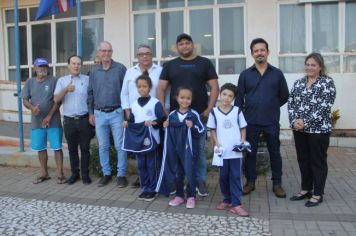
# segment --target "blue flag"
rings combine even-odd
[[[36,20],[37,20],[44,17],[49,16],[53,14],[56,15],[56,14],[64,12],[68,10],[68,9],[76,6],[76,0],[41,0],[38,10],[37,9]]]

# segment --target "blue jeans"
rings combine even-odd
[[[266,136],[267,146],[270,158],[270,162],[272,173],[272,179],[273,185],[277,185],[281,184],[282,180],[281,181],[282,173],[282,161],[280,151],[280,143],[279,136],[280,130],[279,123],[266,126],[254,125],[248,125],[246,131],[247,141],[249,141],[251,145],[251,152],[246,153],[246,159],[245,159],[247,167],[246,170],[246,178],[248,182],[255,182],[256,178],[256,160],[258,145],[259,137],[261,132],[264,132],[265,136]]]
[[[207,124],[203,123],[205,129],[199,140],[199,153],[196,165],[196,179],[197,183],[204,182],[206,181],[207,177],[207,173],[206,158],[205,151],[206,133],[207,135],[206,125]]]
[[[109,161],[109,154],[110,140],[109,135],[111,130],[113,136],[115,148],[117,152],[117,176],[125,176],[126,174],[127,163],[126,160],[126,152],[121,149],[123,137],[123,132],[122,123],[124,119],[123,114],[123,109],[119,108],[111,112],[107,113],[96,110],[94,111],[95,117],[95,121],[96,133],[99,144],[99,151],[100,161],[102,169],[104,175],[111,175],[111,167]]]

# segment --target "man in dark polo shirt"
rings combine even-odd
[[[99,152],[101,167],[102,165],[103,176],[99,182],[98,187],[106,186],[111,179],[111,169],[109,161],[109,152],[110,140],[109,135],[111,130],[113,136],[116,152],[117,150],[117,183],[118,187],[122,188],[127,186],[126,173],[127,162],[126,161],[126,152],[121,149],[123,133],[122,123],[124,119],[124,114],[121,105],[120,95],[124,78],[126,71],[126,67],[122,64],[112,60],[112,54],[113,52],[111,43],[104,41],[100,43],[99,50],[99,55],[101,59],[101,64],[97,65],[91,70],[90,74],[88,90],[88,97],[89,119],[90,123],[96,127],[96,133],[99,144]]]
[[[210,60],[204,57],[198,56],[194,53],[194,44],[190,35],[184,33],[177,36],[176,46],[179,57],[176,58],[164,64],[157,90],[157,97],[164,107],[165,103],[165,92],[169,85],[171,86],[170,101],[170,111],[177,109],[178,105],[176,99],[176,90],[181,86],[190,86],[193,90],[193,99],[191,107],[199,113],[202,121],[206,124],[210,111],[215,105],[219,93],[218,76],[213,65]],[[206,185],[207,172],[206,165],[205,146],[206,132],[200,137],[199,154],[197,162],[196,178],[198,195],[203,196],[208,196],[208,191]],[[208,96],[207,87],[208,85],[210,88],[210,97]]]
[[[279,124],[280,114],[280,107],[284,105],[288,100],[289,92],[285,78],[283,74],[278,68],[274,67],[267,62],[268,55],[269,55],[268,44],[263,38],[257,38],[252,41],[250,46],[251,54],[255,61],[255,64],[241,73],[238,82],[238,95],[234,103],[243,109],[246,120],[248,124],[247,129],[247,140],[251,143],[252,151],[246,155],[247,170],[245,174],[247,180],[242,193],[247,194],[255,189],[256,171],[256,159],[259,137],[262,132],[265,135],[271,163],[273,187],[273,191],[277,197],[285,198],[286,194],[281,185],[282,169],[282,161],[280,151],[280,143],[279,136],[280,128]]]

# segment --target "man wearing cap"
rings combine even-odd
[[[79,145],[81,152],[81,175],[83,184],[87,185],[91,183],[91,179],[89,176],[90,142],[95,133],[94,128],[89,122],[88,108],[87,104],[89,77],[80,73],[82,62],[81,56],[74,55],[69,57],[68,64],[69,75],[59,78],[56,87],[54,94],[54,101],[59,104],[62,103],[63,109],[64,121],[63,119],[64,132],[68,145],[71,169],[72,174],[68,180],[68,184],[74,184],[80,178],[78,147]]]
[[[194,53],[194,44],[190,35],[184,33],[177,36],[176,46],[179,57],[176,58],[164,64],[157,90],[157,97],[161,102],[164,105],[165,92],[168,86],[171,85],[170,106],[170,111],[179,107],[175,98],[177,88],[181,86],[190,86],[193,90],[193,99],[191,107],[201,115],[202,121],[206,122],[210,111],[215,105],[219,91],[218,83],[217,81],[218,77],[213,65],[209,59],[199,56]],[[206,158],[204,149],[205,145],[206,133],[201,136],[200,143],[199,156],[197,162],[196,178],[197,184],[198,195],[203,196],[208,196],[208,191],[205,182],[207,177],[206,162]],[[210,98],[209,98],[206,85],[210,86]]]
[[[63,172],[62,131],[59,108],[58,104],[54,102],[53,97],[54,92],[57,80],[54,78],[48,76],[49,65],[47,60],[43,58],[37,58],[34,63],[35,77],[28,79],[25,84],[23,91],[23,103],[25,107],[31,110],[31,121],[32,125],[31,134],[31,148],[36,151],[38,151],[38,155],[41,167],[41,175],[35,179],[34,184],[37,184],[50,179],[47,166],[48,157],[47,150],[47,137],[50,143],[50,147],[54,152],[57,169],[57,183],[62,184],[66,182]]]
[[[99,151],[100,161],[102,168],[103,176],[100,180],[98,186],[101,187],[107,185],[111,180],[111,167],[109,161],[109,152],[110,140],[109,135],[111,130],[114,141],[115,148],[117,152],[117,184],[119,188],[127,187],[126,170],[127,165],[126,158],[126,152],[121,149],[122,144],[123,132],[122,123],[124,119],[124,115],[121,103],[120,95],[125,74],[127,68],[122,64],[112,60],[112,54],[113,52],[111,43],[104,41],[99,44],[99,55],[101,59],[101,64],[94,66],[90,73],[88,92],[88,97],[89,119],[90,123],[95,126],[97,136],[99,144]]]

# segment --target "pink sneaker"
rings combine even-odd
[[[232,207],[230,210],[231,213],[236,214],[239,216],[244,217],[248,217],[249,215],[249,213],[241,206],[243,205],[239,205],[235,207]]]
[[[187,200],[186,207],[187,209],[191,209],[195,208],[195,198],[193,197],[189,197]]]
[[[176,196],[176,197],[169,201],[169,206],[178,206],[182,204],[183,202],[184,204],[184,199],[180,197]]]

